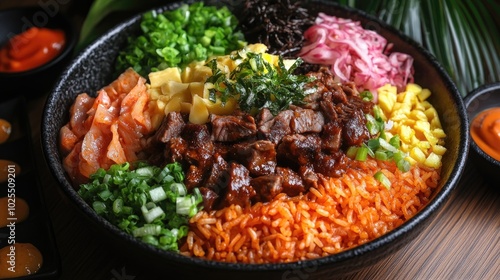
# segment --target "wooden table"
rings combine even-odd
[[[496,279],[500,279],[500,187],[487,183],[474,167],[474,163],[469,161],[461,180],[448,202],[443,206],[429,226],[413,241],[391,256],[375,265],[353,274],[344,279]],[[148,273],[146,267],[141,267],[114,251],[110,251],[87,225],[80,220],[76,211],[64,198],[44,161],[40,143],[40,129],[41,117],[46,96],[42,96],[28,102],[38,171],[44,191],[46,202],[53,226],[62,264],[61,279],[87,280],[92,279],[156,279]],[[2,1],[0,8],[38,2],[30,0],[22,0],[14,2],[10,1]]]

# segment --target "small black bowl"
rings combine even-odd
[[[0,72],[0,84],[2,84],[2,91],[0,94],[0,100],[5,100],[15,96],[23,95],[27,98],[40,96],[49,92],[63,69],[71,59],[78,37],[73,23],[64,15],[60,12],[54,13],[45,10],[41,7],[27,7],[23,8],[15,8],[4,10],[0,10],[0,46],[4,46],[14,35],[22,33],[31,27],[42,27],[54,29],[60,29],[64,31],[66,38],[66,42],[64,48],[57,57],[46,63],[41,66],[26,71],[18,72]]]
[[[486,84],[471,91],[464,100],[470,122],[472,123],[473,119],[481,112],[489,108],[500,107],[500,82],[495,83]],[[498,186],[500,179],[500,161],[492,157],[481,149],[471,137],[471,152],[470,156],[476,167],[489,181]]]

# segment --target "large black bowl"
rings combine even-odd
[[[113,74],[113,64],[119,50],[126,44],[127,36],[134,34],[138,30],[141,15],[134,17],[115,27],[84,50],[68,67],[48,97],[43,117],[42,137],[44,152],[49,166],[65,195],[94,227],[104,233],[129,255],[137,260],[143,260],[148,266],[177,271],[180,275],[219,279],[306,279],[328,279],[351,273],[376,263],[412,241],[432,220],[457,184],[464,168],[469,146],[468,125],[467,116],[461,96],[451,79],[430,53],[414,42],[389,26],[361,12],[341,7],[325,1],[308,1],[306,5],[313,12],[323,12],[333,15],[361,21],[364,27],[375,30],[394,44],[394,50],[410,54],[414,57],[415,81],[433,92],[430,102],[434,105],[440,114],[443,127],[447,135],[446,143],[447,153],[443,156],[442,179],[430,202],[412,218],[396,229],[364,245],[327,257],[305,261],[289,263],[254,265],[215,262],[202,259],[185,257],[175,253],[165,252],[145,244],[124,233],[96,214],[79,196],[72,187],[61,164],[61,156],[58,149],[58,138],[59,130],[68,120],[68,110],[77,94],[82,92],[93,93],[116,78]],[[233,11],[240,11],[241,1],[227,1]],[[179,8],[180,3],[174,3],[158,10]]]

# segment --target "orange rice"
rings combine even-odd
[[[439,180],[439,170],[431,169],[421,166],[413,166],[407,173],[400,172],[392,162],[369,159],[365,162],[353,161],[345,175],[339,178],[322,179],[317,188],[311,188],[307,194],[294,197],[289,197],[284,194],[277,195],[272,202],[258,203],[248,208],[235,205],[211,212],[201,211],[190,220],[190,229],[185,243],[181,248],[181,253],[188,256],[195,256],[217,261],[251,263],[268,263],[297,261],[331,255],[367,242],[384,234],[400,225],[417,213],[428,201]],[[373,176],[379,169],[392,181],[390,189],[385,188]]]

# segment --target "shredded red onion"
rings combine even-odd
[[[374,31],[364,29],[359,22],[327,15],[323,13],[319,13],[314,25],[307,29],[304,34],[305,43],[298,55],[306,62],[325,65],[330,65],[332,73],[342,82],[353,81],[360,91],[369,90],[376,95],[376,89],[388,83],[403,91],[407,83],[413,82],[413,58],[407,54],[396,52],[385,54],[390,50],[386,39]]]

